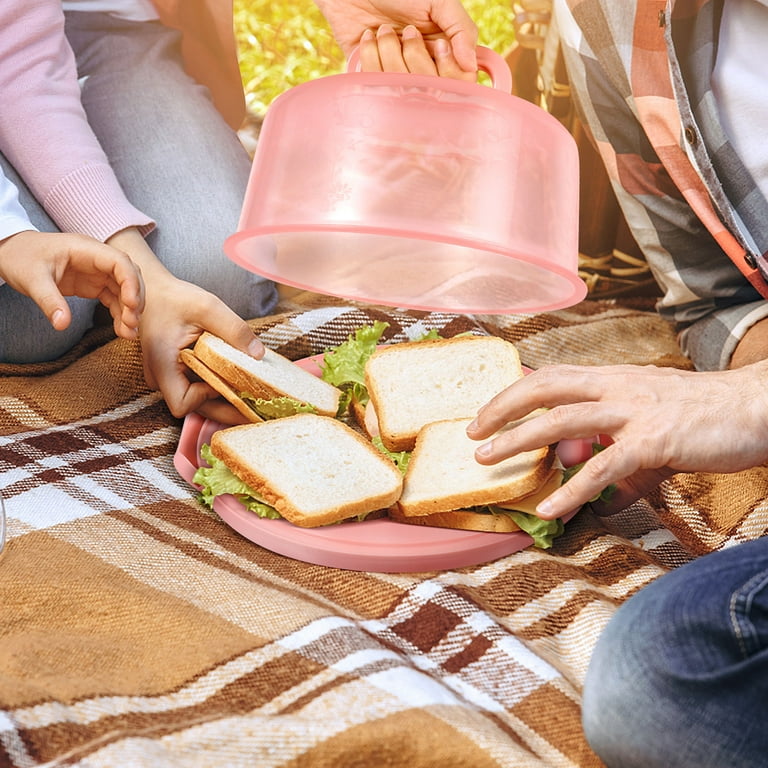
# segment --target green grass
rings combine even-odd
[[[249,111],[262,116],[273,99],[288,88],[314,78],[343,71],[344,59],[323,16],[311,0],[235,0],[235,23],[240,53],[240,63]],[[485,3],[480,0],[465,0],[464,5],[480,29],[480,43],[502,53],[509,49],[513,39],[511,2]]]

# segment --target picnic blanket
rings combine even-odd
[[[602,765],[583,739],[580,723],[581,686],[594,642],[619,603],[660,575],[698,555],[764,534],[768,525],[768,474],[763,467],[734,475],[679,475],[645,499],[608,521],[582,509],[550,550],[527,548],[498,560],[449,571],[406,573],[359,572],[309,564],[266,550],[238,534],[197,500],[195,491],[173,467],[182,424],[144,383],[138,346],[97,329],[68,357],[47,366],[5,366],[0,372],[0,482],[9,518],[9,543],[0,563],[0,767],[28,768],[43,766],[330,768],[405,766],[409,768],[591,768]],[[553,362],[599,363],[632,362],[688,367],[669,328],[644,301],[587,301],[571,309],[540,315],[462,316],[371,307],[300,293],[269,317],[252,322],[266,345],[294,359],[321,352],[377,318],[389,322],[386,340],[403,340],[416,328],[452,335],[469,330],[497,334],[516,343],[524,363],[534,368]]]

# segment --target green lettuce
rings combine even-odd
[[[380,436],[376,434],[372,439],[373,445],[381,452],[391,459],[404,476],[411,456],[411,453],[407,451],[395,452],[390,451],[384,444]]]
[[[209,466],[202,466],[197,469],[193,477],[193,483],[202,487],[198,496],[199,500],[212,509],[215,497],[220,495],[231,494],[237,498],[247,509],[261,518],[280,519],[281,515],[272,507],[259,498],[256,492],[234,474],[224,463],[212,455],[209,444],[204,444],[201,448],[201,457]]]
[[[611,484],[587,501],[587,503],[595,502],[599,501],[608,502],[616,491],[616,484]],[[583,461],[564,470],[562,483],[566,482],[585,466],[586,461]],[[597,443],[592,443],[592,453],[593,457],[607,446]]]
[[[501,508],[489,505],[486,509],[493,514],[507,514],[521,530],[527,533],[533,538],[534,546],[543,549],[551,548],[554,539],[561,535],[564,531],[564,524],[561,519],[549,520],[544,520],[533,514]]]
[[[240,393],[240,397],[254,410],[257,415],[266,420],[274,419],[294,415],[298,413],[316,413],[317,409],[310,404],[301,402],[289,397],[283,396],[269,399],[255,398],[247,393]]]
[[[339,415],[346,413],[351,402],[355,401],[364,406],[368,403],[369,397],[364,378],[365,364],[380,343],[383,333],[390,325],[383,321],[376,321],[371,325],[364,326],[355,330],[345,342],[324,352],[322,361],[319,365],[322,379],[342,390],[343,395],[340,404]],[[421,341],[441,338],[436,329],[429,329],[413,341]]]
[[[365,363],[375,350],[384,332],[390,324],[377,320],[373,325],[361,327],[348,337],[346,341],[334,348],[326,350],[320,365],[322,379],[342,390],[343,395],[340,404],[339,413],[345,413],[353,400],[365,405],[369,399],[364,380]]]

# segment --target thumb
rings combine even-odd
[[[211,315],[211,322],[205,327],[209,332],[218,336],[234,347],[257,359],[261,359],[264,355],[265,347],[247,323],[230,309],[225,313],[215,313],[215,320]]]
[[[671,470],[663,469],[642,469],[625,479],[616,483],[615,490],[608,501],[597,500],[589,503],[595,515],[607,517],[620,512],[636,501],[644,497],[664,480],[674,474]]]
[[[58,331],[66,329],[71,321],[71,311],[65,299],[52,279],[46,274],[34,282],[34,289],[30,290],[29,295],[48,319],[53,328]]]
[[[434,4],[431,11],[432,20],[444,33],[450,41],[454,57],[459,65],[464,71],[473,72],[477,71],[477,61],[476,50],[478,35],[477,27],[461,3],[457,0],[438,0]]]

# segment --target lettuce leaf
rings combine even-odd
[[[393,452],[387,449],[379,435],[375,435],[372,439],[373,445],[380,451],[391,459],[404,476],[405,475],[411,455],[409,451]]]
[[[201,448],[201,458],[208,463],[208,467],[202,466],[197,469],[193,477],[193,483],[202,487],[197,499],[212,509],[215,497],[220,495],[231,494],[237,498],[247,509],[261,518],[280,519],[281,515],[274,508],[258,498],[257,494],[245,483],[241,480],[221,461],[212,455],[209,444],[204,444]]]
[[[320,365],[322,379],[342,390],[343,394],[339,412],[345,413],[353,399],[364,405],[368,402],[368,394],[364,381],[365,362],[375,350],[384,332],[390,324],[377,320],[373,325],[363,326],[350,335],[346,341],[334,348],[326,350]]]
[[[616,484],[611,484],[587,501],[587,503],[599,501],[608,502],[611,498],[616,490]],[[566,482],[585,466],[586,461],[572,466],[564,470],[562,483]],[[607,447],[599,443],[592,443],[592,455],[594,456]]]
[[[544,520],[532,514],[490,506],[489,511],[495,514],[505,514],[511,517],[521,530],[525,531],[533,538],[534,546],[543,549],[551,548],[554,539],[561,535],[565,529],[563,521],[559,518],[554,520]]]
[[[247,393],[240,393],[240,397],[262,418],[266,420],[280,418],[293,415],[304,412],[309,413],[316,413],[317,409],[310,404],[298,401],[292,398],[284,396],[269,399],[255,398]]]

